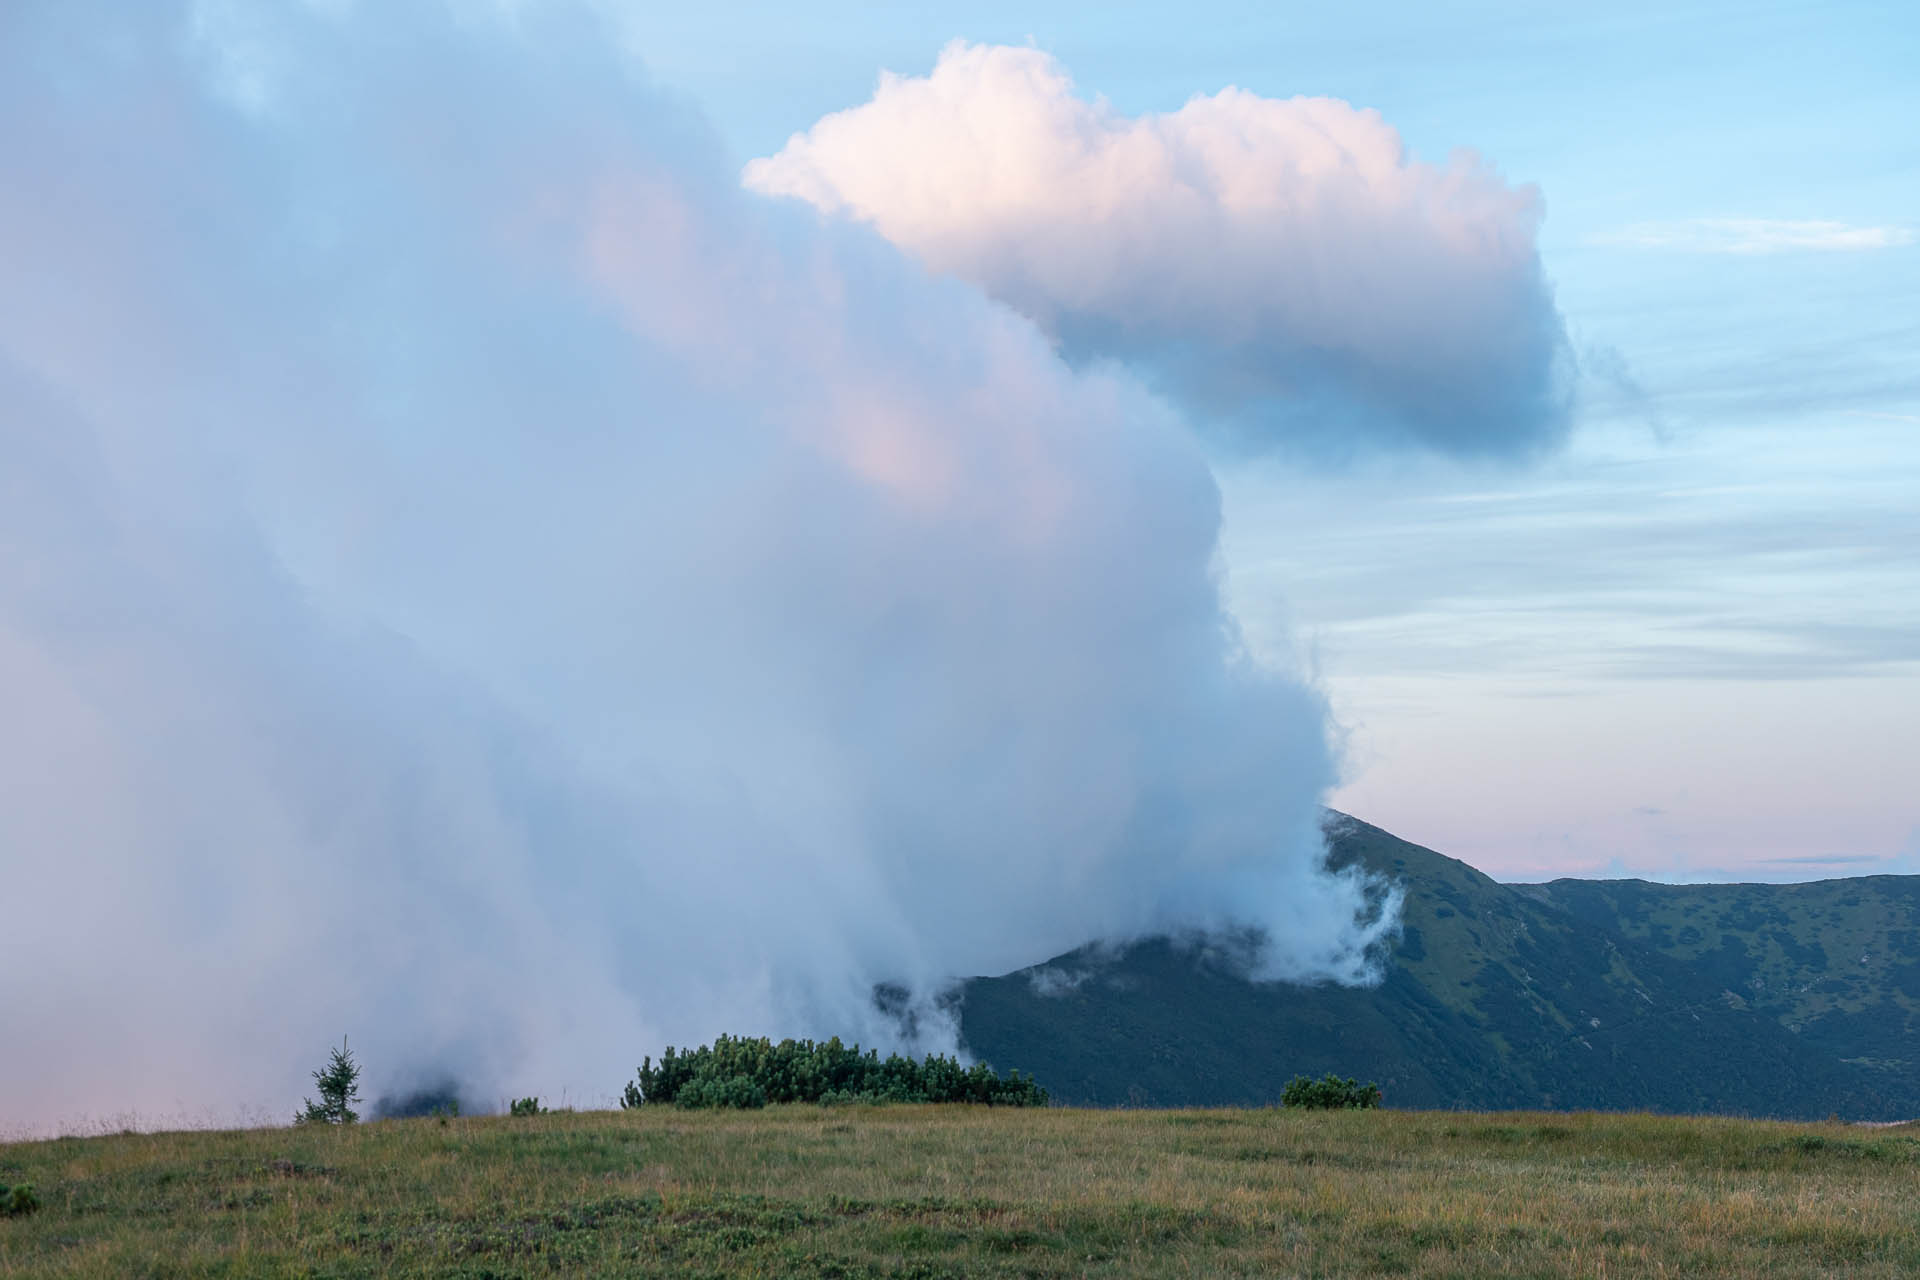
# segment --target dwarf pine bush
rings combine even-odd
[[[40,1207],[40,1202],[31,1183],[21,1183],[12,1185],[0,1184],[0,1216],[23,1216],[37,1211]]]
[[[720,1036],[711,1045],[680,1051],[669,1045],[657,1066],[649,1056],[623,1091],[623,1108],[672,1102],[685,1107],[757,1108],[771,1103],[904,1102],[960,1102],[1015,1106],[1046,1106],[1050,1095],[1031,1077],[1012,1070],[1004,1078],[983,1062],[967,1068],[956,1059],[935,1053],[919,1061],[894,1054],[882,1060],[877,1051],[845,1046],[837,1037],[823,1041]]]
[[[1329,1072],[1320,1081],[1298,1075],[1285,1086],[1281,1100],[1282,1107],[1317,1109],[1367,1109],[1380,1107],[1382,1092],[1377,1084],[1372,1083],[1362,1086],[1353,1078],[1342,1079]]]

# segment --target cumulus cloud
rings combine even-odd
[[[1828,220],[1780,220],[1745,218],[1700,218],[1676,221],[1636,223],[1598,238],[1597,243],[1638,248],[1740,255],[1765,255],[1792,252],[1857,252],[1899,247],[1916,243],[1913,229],[1892,225],[1863,226]]]
[[[1567,428],[1570,356],[1535,245],[1542,204],[1534,188],[1509,186],[1476,154],[1458,151],[1441,167],[1411,158],[1398,133],[1377,114],[1331,98],[1269,99],[1231,88],[1168,113],[1131,117],[1077,96],[1066,71],[1042,50],[953,43],[924,78],[884,74],[871,102],[824,118],[775,155],[747,165],[746,185],[870,224],[937,270],[973,281],[1042,326],[1078,365],[1114,358],[1143,371],[1156,388],[1235,444],[1340,454],[1409,444],[1458,456],[1523,456],[1557,442]]]
[[[1034,326],[959,282],[936,280],[869,232],[744,194],[700,123],[641,83],[592,19],[550,7],[27,4],[0,51],[0,633],[0,877],[11,902],[0,941],[7,1075],[0,1124],[290,1107],[327,1047],[349,1032],[377,1094],[452,1071],[467,1089],[607,1097],[642,1053],[731,1031],[911,1040],[870,998],[883,980],[913,992],[922,1047],[951,1036],[934,998],[951,977],[1028,966],[1092,939],[1251,923],[1268,930],[1267,976],[1366,980],[1369,949],[1391,925],[1354,879],[1325,872],[1317,802],[1332,773],[1319,694],[1245,658],[1214,578],[1220,501],[1204,459],[1162,401],[1116,370],[1069,368]]]

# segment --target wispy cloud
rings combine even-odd
[[[1881,862],[1886,860],[1876,855],[1810,855],[1809,856],[1779,857],[1757,859],[1759,863],[1769,865],[1791,865],[1836,866],[1868,864]]]
[[[1785,220],[1742,218],[1699,218],[1682,220],[1639,222],[1594,238],[1598,244],[1699,253],[1762,254],[1809,251],[1867,251],[1904,246],[1916,242],[1916,231],[1902,226],[1858,226],[1831,220]]]

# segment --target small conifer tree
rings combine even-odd
[[[354,1061],[343,1037],[343,1046],[332,1051],[327,1067],[311,1073],[322,1099],[317,1103],[304,1098],[304,1111],[296,1115],[296,1124],[351,1124],[358,1121],[358,1113],[349,1106],[360,1099],[357,1084],[361,1069]]]

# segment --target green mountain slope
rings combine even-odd
[[[1248,982],[1231,949],[1150,941],[1116,952],[1090,947],[1016,974],[970,981],[961,992],[962,1030],[969,1050],[995,1063],[1034,1072],[1063,1101],[1100,1105],[1271,1103],[1290,1076],[1331,1071],[1380,1081],[1392,1106],[1644,1109],[1809,1117],[1893,1118],[1920,1113],[1920,1093],[1892,1073],[1848,1062],[1726,988],[1717,971],[1613,929],[1601,908],[1568,909],[1559,886],[1503,886],[1462,863],[1337,814],[1328,826],[1334,864],[1358,862],[1403,884],[1403,930],[1377,987],[1361,989]]]
[[[1641,881],[1561,881],[1519,888],[1584,920],[1691,965],[1819,1051],[1867,1069],[1891,1092],[1920,1075],[1920,877],[1875,876],[1795,884],[1662,885]]]

